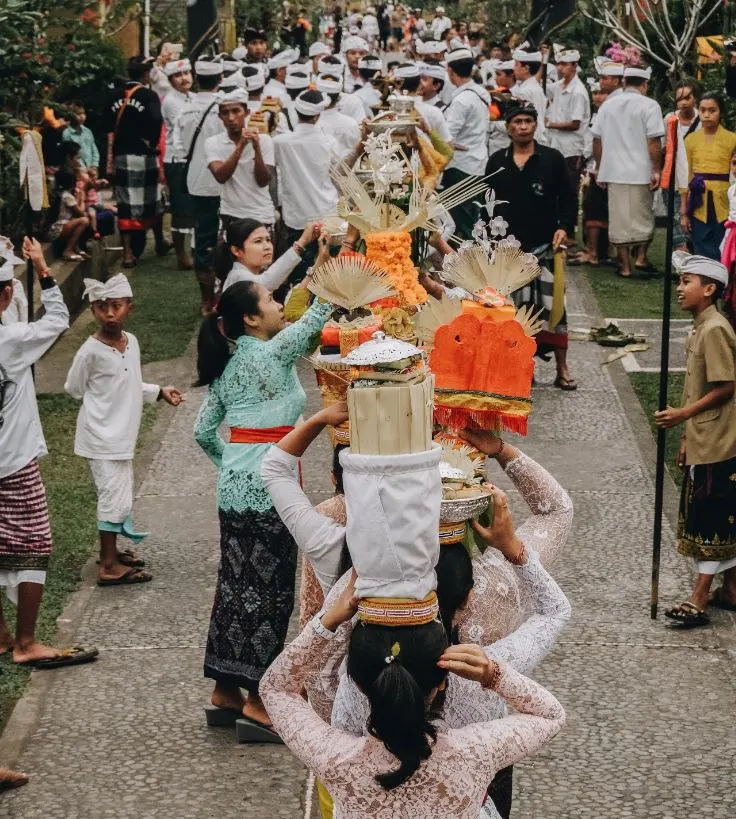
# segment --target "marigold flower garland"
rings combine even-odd
[[[380,269],[385,271],[390,277],[396,290],[400,293],[402,305],[414,306],[424,303],[428,297],[427,291],[419,284],[416,269],[411,260],[411,252],[412,242],[410,234],[404,231],[382,231],[366,233],[365,237],[366,249],[366,257]]]

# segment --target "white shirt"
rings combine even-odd
[[[220,197],[220,186],[207,167],[205,152],[205,142],[209,136],[224,132],[224,127],[219,117],[219,112],[216,100],[216,92],[207,91],[194,94],[188,104],[181,112],[175,124],[174,151],[186,159],[196,130],[205,112],[209,109],[204,123],[198,136],[187,177],[187,185],[189,193],[196,196]]]
[[[452,23],[449,17],[443,15],[433,19],[430,25],[433,40],[440,42],[445,31],[452,27]]]
[[[13,293],[10,303],[0,316],[0,324],[7,326],[19,322],[26,322],[28,319],[28,302],[23,285],[18,278],[14,278],[12,284]]]
[[[336,141],[317,126],[300,122],[292,133],[274,136],[275,159],[278,176],[278,186],[283,220],[287,227],[294,229],[303,229],[309,221],[335,213],[338,199],[338,192],[330,177],[331,167],[338,157],[338,147]]]
[[[664,133],[662,113],[657,102],[634,89],[630,89],[608,98],[600,108],[593,127],[593,135],[601,140],[601,160],[597,178],[599,182],[623,184],[648,184],[651,177],[652,167],[649,155],[648,140],[662,137]]]
[[[487,135],[488,129],[490,96],[482,87],[470,80],[458,87],[452,101],[444,113],[452,142],[467,150],[456,150],[453,157],[447,167],[457,169],[471,175],[484,175],[488,157]]]
[[[235,262],[222,287],[223,292],[237,282],[252,281],[261,285],[270,291],[278,289],[288,278],[290,274],[301,261],[301,257],[291,246],[264,271],[259,274],[253,272],[240,262]]]
[[[685,125],[678,118],[677,129],[677,136],[678,144],[675,165],[675,180],[676,189],[681,190],[688,186],[689,178],[689,169],[684,140],[690,131],[692,123]],[[676,112],[670,112],[664,117],[663,124],[665,132],[664,142],[666,145],[669,120],[674,116],[676,116]],[[698,120],[694,130],[698,130],[702,125]]]
[[[318,580],[325,594],[332,587],[339,576],[342,549],[345,543],[345,528],[330,518],[317,512],[312,506],[301,487],[298,476],[299,459],[272,445],[262,461],[261,472],[263,481],[284,524],[297,542],[299,548],[308,558]]]
[[[489,157],[493,155],[496,151],[508,148],[511,142],[507,129],[505,121],[502,119],[489,121],[488,132],[488,149]]]
[[[168,163],[175,162],[185,162],[186,155],[177,154],[174,141],[176,121],[181,113],[188,104],[192,95],[188,93],[184,93],[172,88],[166,95],[162,104],[162,115],[166,130],[165,135],[165,145],[164,162]]]
[[[556,86],[553,99],[547,113],[547,120],[556,123],[578,121],[580,125],[577,131],[564,131],[551,128],[547,129],[548,145],[558,150],[566,157],[584,156],[585,147],[585,136],[590,118],[590,103],[587,90],[581,80],[576,75],[565,88],[561,82]]]
[[[541,144],[548,145],[548,133],[544,123],[547,106],[547,99],[545,93],[540,84],[535,77],[529,77],[528,79],[515,85],[512,89],[512,94],[519,99],[523,99],[533,104],[538,114],[538,119],[535,139]]]
[[[157,399],[160,389],[158,385],[144,383],[142,378],[139,346],[136,337],[126,331],[127,346],[124,353],[92,337],[88,338],[76,354],[65,383],[65,391],[74,398],[83,402],[77,420],[74,453],[79,456],[92,459],[117,460],[129,460],[134,458],[142,411],[143,402],[154,403]]]
[[[351,93],[367,84],[371,84],[365,82],[360,74],[355,75],[348,69],[345,73],[345,90],[347,93]]]
[[[415,108],[421,117],[425,120],[431,131],[436,131],[438,135],[443,141],[447,142],[451,141],[450,131],[442,111],[438,108],[425,102],[420,97],[414,97]]]
[[[47,454],[47,450],[40,421],[31,367],[48,351],[56,340],[69,326],[69,314],[59,287],[41,289],[41,300],[46,312],[40,320],[29,323],[19,321],[8,326],[0,324],[0,380],[13,382],[14,386],[6,389],[5,402],[0,411],[4,421],[0,429],[0,480],[27,466],[30,462]]]
[[[318,127],[322,129],[325,134],[336,140],[339,158],[343,159],[354,151],[360,140],[360,128],[354,119],[340,112],[335,108],[330,108],[323,111],[318,121]]]
[[[372,84],[368,83],[348,94],[343,94],[338,105],[338,110],[348,115],[355,117],[358,122],[362,122],[366,118],[373,118],[376,114],[372,109],[381,106],[381,94]],[[343,102],[343,100],[350,100],[351,102]],[[361,112],[358,115],[358,106]],[[345,110],[347,106],[351,110]],[[343,103],[343,107],[341,107],[340,103]]]
[[[262,99],[269,97],[275,98],[279,100],[283,108],[289,108],[292,101],[284,84],[275,79],[271,79],[266,84],[263,90]]]
[[[361,31],[363,35],[369,39],[369,40],[378,35],[379,31],[378,21],[374,14],[364,14],[361,25]]]
[[[248,142],[231,177],[225,183],[220,183],[220,214],[239,218],[252,218],[269,225],[275,223],[275,210],[268,184],[260,187],[255,178],[255,151],[252,144]],[[208,168],[214,162],[227,160],[235,150],[237,144],[224,132],[207,138],[205,145],[205,155]],[[273,141],[270,136],[261,133],[259,140],[262,156],[265,164],[272,167],[275,165]]]

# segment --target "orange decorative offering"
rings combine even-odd
[[[410,234],[405,231],[379,231],[365,234],[366,252],[366,258],[381,270],[386,272],[389,276],[395,289],[399,292],[402,306],[422,304],[429,298],[426,290],[419,284],[417,271],[411,259],[411,252],[412,242]]]
[[[523,434],[527,434],[527,420],[532,408],[531,386],[534,369],[535,340],[525,333],[523,326],[516,320],[499,323],[488,317],[480,319],[475,315],[465,313],[437,329],[429,361],[430,367],[436,378],[435,397],[435,422],[450,428],[476,427],[486,429],[503,429]]]

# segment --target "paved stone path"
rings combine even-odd
[[[606,352],[595,345],[572,342],[570,358],[581,389],[571,395],[554,389],[552,364],[539,365],[531,434],[522,447],[550,469],[569,490],[576,508],[573,538],[553,571],[573,602],[573,621],[536,675],[566,704],[569,725],[551,746],[516,769],[515,816],[524,819],[615,818],[674,819],[693,815],[723,819],[733,816],[732,782],[736,743],[731,716],[736,708],[733,655],[734,618],[716,613],[713,628],[681,634],[649,619],[648,598],[653,491],[649,471],[637,445],[637,434],[649,435],[619,365],[600,367]],[[1,798],[0,815],[16,819],[236,817],[246,819],[309,817],[307,773],[284,748],[238,746],[230,729],[206,729],[202,712],[211,688],[201,677],[203,649],[218,563],[218,534],[213,491],[215,472],[193,442],[191,430],[202,391],[190,390],[187,403],[175,413],[154,455],[143,468],[135,510],[138,523],[153,533],[145,549],[156,580],[141,588],[97,589],[91,565],[76,603],[81,615],[76,632],[77,641],[100,646],[102,658],[93,666],[37,673],[17,715],[39,721],[16,765],[34,774],[32,785]],[[662,601],[679,600],[689,583],[688,567],[674,553],[669,527],[663,547]],[[329,493],[327,442],[322,438],[307,458],[305,481],[315,500]],[[570,312],[595,320],[590,292],[575,278],[571,284]],[[303,382],[309,388],[311,409],[318,403],[312,375],[304,369]],[[641,438],[651,464],[651,439]],[[10,739],[0,741],[0,758]]]

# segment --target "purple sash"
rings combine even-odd
[[[731,179],[729,174],[706,173],[694,173],[692,179],[689,184],[689,195],[687,211],[688,217],[692,218],[695,211],[702,206],[706,189],[706,181],[723,181],[727,182]]]

